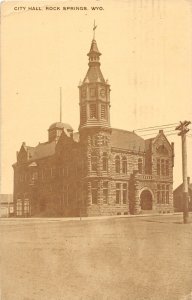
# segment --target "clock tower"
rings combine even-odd
[[[83,171],[84,175],[82,180],[83,186],[83,201],[86,207],[87,215],[98,215],[102,214],[102,207],[107,204],[111,197],[109,192],[110,188],[111,167],[111,138],[110,115],[110,86],[107,80],[105,80],[100,69],[100,58],[101,54],[98,49],[95,37],[93,37],[90,50],[88,54],[89,60],[88,66],[89,67],[83,82],[80,82],[79,87],[80,123],[79,128],[81,151],[81,157],[84,167]]]

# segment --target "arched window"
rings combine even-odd
[[[108,163],[107,154],[105,151],[103,154],[103,171],[107,171],[108,167]]]
[[[91,159],[91,169],[92,171],[96,171],[97,169],[97,156],[93,153],[92,152]]]
[[[123,174],[126,174],[127,172],[127,158],[125,157],[123,157],[122,164],[122,170]]]
[[[115,158],[115,169],[116,173],[120,173],[120,158],[121,157],[117,156]]]
[[[143,170],[143,163],[141,158],[139,158],[138,161],[138,170],[139,174],[142,174]]]

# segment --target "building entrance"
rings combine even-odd
[[[142,191],[142,192],[140,196],[140,200],[141,208],[143,210],[152,210],[152,195],[150,191],[149,190],[146,190]]]

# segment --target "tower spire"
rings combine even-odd
[[[95,31],[97,27],[96,23],[95,25],[95,21],[94,19],[93,32],[93,40],[95,40]]]
[[[60,86],[60,122],[62,122],[62,89]]]

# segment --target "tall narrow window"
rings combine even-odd
[[[108,182],[103,182],[103,204],[107,204],[108,202]]]
[[[166,176],[169,176],[169,160],[166,160],[166,165],[165,170]]]
[[[123,185],[123,204],[126,204],[127,202],[127,185],[125,182]]]
[[[25,216],[29,216],[30,212],[30,206],[29,199],[27,193],[25,193],[24,196],[24,214]]]
[[[165,161],[163,158],[161,161],[161,175],[164,176],[165,176]]]
[[[143,170],[143,165],[142,160],[140,157],[138,160],[138,170],[139,174],[142,174]]]
[[[92,153],[91,160],[91,169],[92,171],[96,171],[97,169],[97,156],[93,154]]]
[[[161,196],[160,185],[157,185],[157,203],[160,204],[161,202]]]
[[[101,119],[106,119],[106,106],[107,105],[103,104],[101,106]]]
[[[165,201],[166,199],[166,204],[169,204],[169,185],[166,185],[166,194],[165,199],[166,197]]]
[[[162,188],[162,203],[165,204],[165,185],[163,183]]]
[[[107,171],[108,165],[107,153],[105,151],[103,154],[103,171]]]
[[[16,209],[17,216],[22,216],[23,212],[23,209],[21,195],[20,194],[17,196]]]
[[[115,158],[115,169],[116,173],[120,173],[120,158],[121,157],[117,156]]]
[[[116,204],[120,204],[121,196],[120,183],[116,183]]]
[[[91,190],[92,200],[92,204],[97,204],[97,192],[98,186],[97,181],[93,181],[91,184]]]
[[[160,175],[160,159],[157,159],[157,175]]]
[[[122,166],[122,170],[123,174],[126,174],[127,172],[127,161],[126,157],[123,157]]]
[[[90,118],[96,118],[97,117],[96,108],[96,104],[90,104]]]

